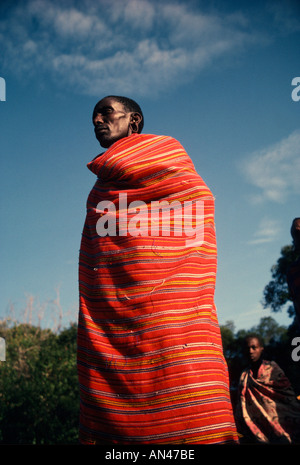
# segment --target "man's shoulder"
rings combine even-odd
[[[137,137],[142,140],[150,140],[152,139],[157,140],[171,140],[175,141],[177,140],[173,137],[168,135],[164,135],[145,133],[140,133],[142,134],[138,134]]]
[[[137,134],[136,133],[128,137],[123,139],[123,140],[125,144],[129,142],[134,145],[143,144],[168,146],[169,145],[174,147],[183,148],[181,143],[178,140],[171,136],[167,135],[161,135],[145,133]]]

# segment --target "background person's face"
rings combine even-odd
[[[93,114],[93,123],[96,137],[102,147],[107,148],[111,146],[115,142],[122,138],[129,136],[132,132],[130,125],[131,113],[126,111],[123,104],[111,98],[105,98],[96,104]]]
[[[263,351],[263,347],[261,347],[259,342],[258,339],[254,338],[251,338],[246,341],[247,345],[247,353],[252,362],[254,362],[258,361]]]

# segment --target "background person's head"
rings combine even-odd
[[[295,218],[292,223],[291,230],[291,235],[293,239],[293,243],[296,250],[296,251],[300,251],[300,218]]]
[[[264,344],[262,340],[259,336],[255,335],[250,335],[245,338],[245,348],[246,354],[250,360],[254,363],[258,361],[261,357],[264,349]]]
[[[99,101],[96,105],[93,112],[93,123],[96,137],[102,147],[107,148],[111,146],[115,142],[134,133],[141,133],[144,125],[144,119],[142,111],[139,105],[133,100],[126,97],[118,96],[107,96]]]

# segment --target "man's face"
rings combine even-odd
[[[254,362],[258,361],[263,351],[263,347],[261,347],[261,346],[258,339],[256,338],[251,338],[247,340],[247,352],[252,362]]]
[[[130,119],[131,121],[131,113],[126,111],[123,104],[111,98],[107,97],[96,104],[93,114],[93,121],[95,134],[97,139],[102,147],[107,148],[111,146],[115,142],[124,137],[126,137],[131,134]]]

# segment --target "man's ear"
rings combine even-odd
[[[137,112],[133,112],[131,115],[130,124],[131,124],[132,132],[137,133],[138,133],[139,129],[139,126],[142,120],[142,116]]]

